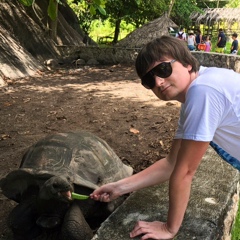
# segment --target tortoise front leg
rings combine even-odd
[[[62,225],[60,236],[61,240],[91,240],[93,236],[93,233],[91,229],[85,219],[79,206],[75,203],[74,202],[66,214]]]
[[[14,235],[14,239],[23,240],[31,240],[41,234],[41,229],[37,226],[36,221],[36,217],[37,217],[35,205],[33,199],[29,198],[31,199],[25,200],[24,200],[17,205],[11,212],[8,217],[8,225],[9,227],[12,231]]]

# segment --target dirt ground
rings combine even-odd
[[[0,116],[1,120],[0,137],[0,178],[18,167],[23,154],[29,146],[41,138],[53,133],[71,131],[78,129],[85,129],[104,139],[115,151],[124,163],[131,165],[136,173],[145,168],[168,153],[171,140],[176,128],[179,110],[179,104],[175,102],[165,102],[158,100],[152,92],[142,87],[133,66],[115,65],[113,66],[81,67],[70,66],[52,71],[38,72],[35,76],[14,80],[8,80],[8,86],[0,88]],[[12,239],[6,224],[8,214],[15,204],[0,194],[0,239]]]

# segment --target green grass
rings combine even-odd
[[[103,40],[107,43],[108,43],[112,42],[114,35],[115,28],[112,26],[110,22],[106,20],[107,21],[102,22],[101,20],[94,20],[91,26],[90,34],[90,36],[94,41],[99,42],[99,39],[106,37],[110,37],[111,38],[106,38]],[[126,37],[130,32],[134,31],[135,27],[133,25],[129,24],[126,24],[123,20],[121,23],[121,27],[120,32],[118,37],[118,41]]]
[[[238,204],[238,209],[234,225],[231,233],[232,235],[231,240],[240,240],[240,201]]]
[[[211,52],[216,52],[216,51],[217,45],[216,47],[217,43],[217,39],[218,38],[214,37],[211,39],[212,47]],[[231,44],[230,42],[227,42],[226,45],[224,52],[225,53],[229,53],[230,52]]]

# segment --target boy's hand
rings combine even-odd
[[[152,239],[158,240],[162,240],[173,239],[173,237],[176,235],[169,231],[166,223],[161,222],[157,221],[151,222],[139,221],[135,226],[131,233],[130,232],[130,237],[133,238],[137,236],[142,235],[141,240]]]

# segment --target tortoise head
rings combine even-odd
[[[55,200],[64,202],[68,202],[72,200],[71,197],[71,192],[73,192],[73,184],[66,178],[58,176],[53,176],[44,183],[40,189],[38,197],[38,200]]]
[[[41,187],[37,199],[37,209],[39,216],[36,222],[36,224],[44,228],[52,228],[58,226],[62,222],[65,215],[72,201],[71,194],[73,190],[73,186],[70,181],[66,178],[58,176],[54,176],[45,181]]]

